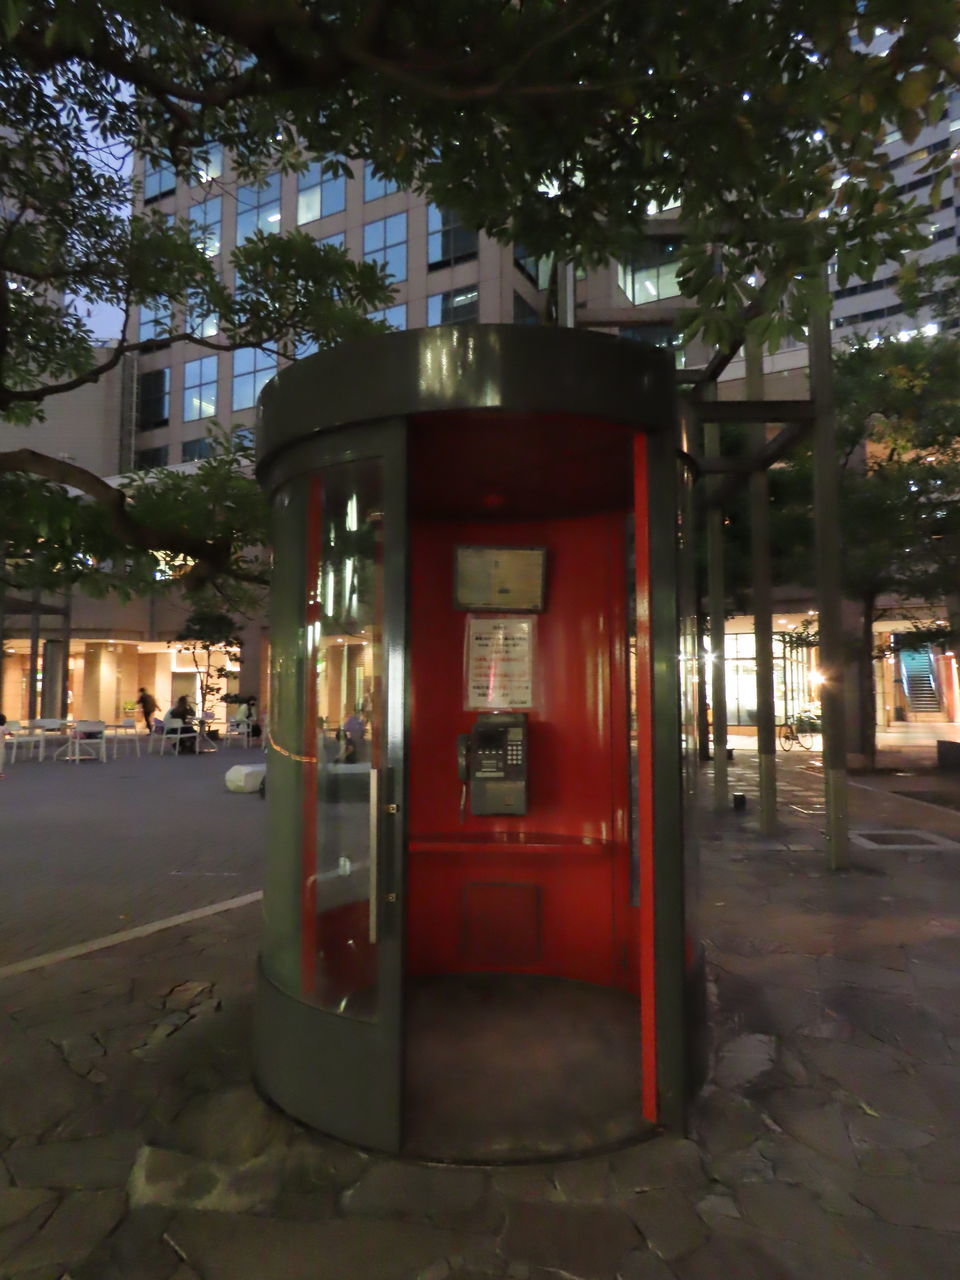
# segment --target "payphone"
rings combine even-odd
[[[461,800],[461,818],[463,814],[469,787],[470,811],[474,816],[507,815],[526,815],[527,808],[527,715],[518,711],[479,714],[469,734],[458,735],[458,768],[460,778],[464,785]]]

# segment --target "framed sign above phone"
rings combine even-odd
[[[544,610],[546,549],[542,547],[457,546],[455,550],[455,608],[473,611],[488,610],[500,612],[540,612]]]

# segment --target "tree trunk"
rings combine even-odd
[[[862,597],[860,602],[862,611],[861,622],[860,651],[858,665],[859,733],[859,752],[864,758],[869,769],[876,768],[876,716],[873,624],[875,615],[876,595],[870,594]]]

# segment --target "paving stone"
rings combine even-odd
[[[773,1166],[762,1152],[759,1144],[754,1144],[752,1147],[720,1157],[712,1161],[710,1165],[711,1176],[716,1182],[729,1186],[752,1181],[770,1181],[774,1176]]]
[[[33,1206],[25,1213],[20,1215],[7,1225],[0,1226],[0,1274],[7,1274],[3,1263],[7,1257],[15,1253],[35,1235],[52,1215],[56,1207],[56,1200],[51,1197]]]
[[[241,1215],[188,1212],[177,1215],[167,1233],[185,1260],[205,1280],[265,1280],[274,1275],[287,1280],[359,1280],[409,1280],[409,1276],[456,1251],[456,1239],[450,1232],[421,1223],[385,1222],[356,1219],[317,1223],[284,1221]]]
[[[847,1130],[843,1108],[823,1093],[806,1089],[782,1089],[772,1091],[761,1103],[780,1127],[798,1141],[838,1162],[856,1166],[856,1156]]]
[[[749,1034],[735,1037],[721,1047],[715,1074],[716,1085],[724,1089],[737,1090],[754,1082],[773,1068],[776,1059],[777,1041],[773,1035]]]
[[[618,1280],[674,1280],[674,1273],[659,1257],[648,1249],[634,1250],[625,1258],[618,1273]]]
[[[889,1117],[871,1116],[865,1113],[854,1113],[849,1120],[849,1131],[855,1148],[858,1152],[862,1150],[894,1148],[901,1150],[910,1150],[931,1144],[935,1140],[929,1131],[904,1121]]]
[[[70,1280],[140,1280],[170,1280],[180,1264],[179,1255],[163,1237],[172,1215],[166,1210],[153,1208],[133,1209],[125,1216],[116,1229],[86,1261],[70,1271]]]
[[[615,1153],[611,1158],[611,1166],[617,1191],[623,1195],[670,1187],[681,1189],[697,1190],[707,1185],[700,1154],[695,1144],[689,1140],[662,1136]]]
[[[742,1216],[738,1207],[732,1196],[716,1193],[712,1193],[699,1201],[695,1206],[698,1213],[708,1224],[716,1218],[725,1219],[738,1219]]]
[[[117,1191],[101,1190],[97,1191],[78,1191],[68,1193],[36,1234],[4,1259],[3,1266],[8,1273],[48,1267],[65,1267],[82,1262],[110,1232],[121,1218],[125,1209],[125,1197]]]
[[[728,1238],[715,1234],[710,1241],[674,1265],[673,1270],[679,1280],[773,1280],[812,1280],[813,1273],[800,1271],[777,1256],[775,1242]]]
[[[341,1203],[345,1213],[354,1214],[430,1218],[464,1212],[478,1206],[486,1190],[486,1175],[482,1170],[411,1164],[394,1161],[385,1161],[368,1168],[354,1186],[344,1194]]]
[[[128,1190],[133,1207],[158,1206],[170,1208],[194,1208],[229,1213],[246,1212],[265,1208],[278,1196],[280,1185],[280,1169],[277,1161],[270,1155],[252,1160],[243,1165],[226,1165],[155,1147],[142,1147],[138,1153],[130,1176]]]
[[[18,1186],[81,1189],[95,1189],[125,1186],[140,1142],[137,1132],[120,1130],[111,1134],[69,1142],[52,1142],[14,1148],[7,1153],[6,1162]]]
[[[937,1140],[929,1146],[919,1149],[912,1153],[912,1162],[921,1177],[932,1182],[960,1183],[960,1144],[953,1137]]]
[[[564,1199],[556,1184],[556,1166],[517,1166],[496,1168],[491,1171],[492,1184],[495,1191],[507,1197],[522,1200],[543,1200],[558,1201]]]
[[[947,1280],[960,1275],[960,1234],[929,1231],[919,1231],[913,1228],[896,1226],[872,1218],[852,1220],[848,1223],[848,1230],[868,1260],[882,1270],[882,1274],[892,1280]]]
[[[23,1137],[35,1138],[45,1133],[67,1114],[80,1108],[94,1099],[93,1087],[69,1068],[53,1045],[38,1037],[20,1036],[0,1062],[0,1133],[11,1139]],[[37,1080],[42,1080],[43,1088],[37,1088]]]
[[[890,1149],[860,1150],[860,1167],[862,1172],[869,1176],[908,1176],[913,1173],[914,1169],[910,1159],[904,1152]]]
[[[4,1188],[0,1190],[0,1256],[2,1256],[3,1233],[9,1228],[35,1213],[39,1209],[46,1208],[49,1215],[56,1203],[57,1198],[52,1192],[38,1189]]]
[[[309,1221],[320,1221],[336,1216],[337,1204],[337,1194],[333,1188],[308,1192],[281,1192],[271,1206],[271,1216],[275,1218],[285,1218]]]
[[[275,1144],[285,1144],[292,1132],[291,1122],[265,1103],[252,1087],[248,1085],[233,1088],[197,1098],[187,1104],[174,1127],[177,1147],[185,1152],[220,1162],[241,1164],[261,1154]]]
[[[611,1190],[611,1176],[610,1163],[608,1157],[599,1157],[558,1163],[555,1170],[556,1183],[565,1200],[577,1202],[589,1202],[606,1201]]]
[[[764,1184],[755,1183],[736,1188],[736,1199],[745,1219],[766,1235],[795,1242],[816,1253],[833,1254],[849,1258],[858,1256],[858,1250],[846,1229],[846,1220],[834,1214],[828,1214],[819,1208],[811,1192],[804,1188],[781,1185],[776,1183]]]
[[[960,1232],[960,1185],[925,1183],[913,1178],[894,1177],[874,1178],[863,1177],[858,1180],[855,1190],[856,1197],[885,1221],[900,1226],[925,1228],[948,1232]]]
[[[356,1181],[369,1164],[369,1158],[361,1151],[342,1143],[312,1135],[306,1136],[296,1135],[283,1154],[283,1187],[286,1192],[305,1193],[331,1188],[342,1188]]]
[[[710,1156],[718,1156],[750,1146],[754,1140],[766,1132],[761,1113],[748,1101],[729,1091],[717,1089],[712,1089],[699,1099],[695,1107],[694,1120],[696,1135],[700,1144]]]
[[[684,1195],[674,1190],[654,1190],[621,1202],[623,1207],[640,1229],[650,1248],[666,1261],[672,1261],[700,1246],[709,1235],[704,1222],[692,1208]]]
[[[631,1219],[618,1209],[606,1206],[573,1206],[531,1201],[510,1203],[507,1224],[500,1248],[508,1259],[527,1262],[534,1266],[558,1270],[582,1280],[613,1280],[624,1257],[639,1245],[640,1237]]]

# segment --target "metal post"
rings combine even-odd
[[[37,682],[39,663],[40,624],[41,610],[41,598],[39,588],[34,588],[31,597],[29,666],[28,675],[27,706],[27,718],[29,723],[37,718]]]
[[[815,409],[813,441],[815,553],[819,606],[819,665],[823,678],[820,690],[822,720],[827,850],[830,869],[837,870],[848,866],[848,802],[844,708],[844,657],[840,568],[841,558],[839,526],[839,471],[837,463],[836,428],[832,373],[829,313],[809,316],[809,349],[811,394]],[[823,288],[828,288],[824,271]]]
[[[727,748],[727,716],[725,650],[725,593],[723,536],[724,524],[723,508],[718,505],[708,507],[706,515],[707,575],[709,624],[712,730],[714,765],[714,807],[717,812],[725,811],[729,804]],[[720,455],[720,431],[718,423],[707,423],[704,430],[704,451],[706,459]]]
[[[752,472],[750,480],[751,552],[757,694],[757,719],[760,821],[760,831],[766,835],[773,835],[777,828],[776,745],[772,637],[772,584],[770,538],[769,483],[766,469]],[[744,348],[746,372],[746,399],[751,400],[764,399],[762,348],[749,338]]]
[[[575,307],[576,303],[576,291],[575,272],[573,263],[569,261],[560,261],[557,266],[557,309],[558,315],[557,322],[560,327],[575,327],[576,321]]]
[[[4,650],[4,636],[6,605],[6,587],[4,582],[0,580],[0,712],[3,708],[4,668],[5,655]],[[5,558],[0,557],[0,579],[4,576],[6,566]]]
[[[72,627],[72,598],[71,589],[69,585],[64,592],[63,599],[63,621],[62,638],[64,659],[63,661],[61,686],[59,693],[59,715],[65,719],[69,710],[68,699],[70,646]]]

